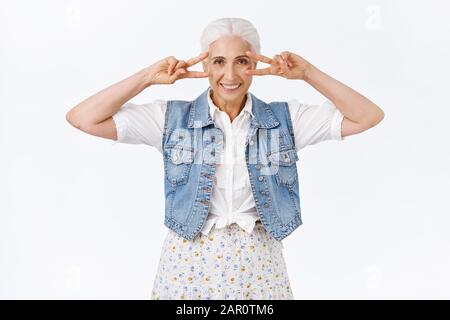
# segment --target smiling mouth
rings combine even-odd
[[[233,91],[239,88],[242,84],[243,83],[240,83],[236,85],[228,85],[221,83],[220,82],[221,87],[225,89],[225,91]]]

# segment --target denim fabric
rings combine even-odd
[[[165,225],[185,239],[192,240],[199,234],[207,218],[217,162],[219,161],[223,142],[223,132],[215,126],[210,114],[207,96],[209,88],[193,101],[168,100],[162,142],[165,177],[164,181],[165,195]],[[257,212],[266,230],[277,240],[282,240],[302,224],[300,206],[298,176],[296,163],[298,156],[295,148],[292,124],[287,102],[272,102],[268,104],[260,100],[250,93],[252,100],[252,111],[254,115],[250,123],[246,139],[246,161]]]

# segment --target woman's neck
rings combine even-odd
[[[237,117],[244,107],[246,102],[247,97],[247,93],[244,97],[240,98],[236,101],[221,101],[215,97],[214,93],[211,89],[211,93],[210,96],[213,102],[219,109],[220,110],[226,113],[229,117],[231,122]]]

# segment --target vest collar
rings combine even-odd
[[[208,87],[202,94],[193,101],[190,111],[188,122],[188,128],[199,128],[214,124],[214,122],[210,114],[210,107],[208,101],[208,94],[210,87]],[[254,126],[261,128],[272,128],[278,126],[280,123],[273,112],[270,105],[262,101],[249,92],[249,94],[252,100],[252,110],[253,116],[251,121]]]

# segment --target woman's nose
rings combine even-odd
[[[232,79],[230,80],[234,79],[234,74],[235,76],[236,72],[233,65],[231,64],[227,66],[225,71],[225,75],[227,79]]]

